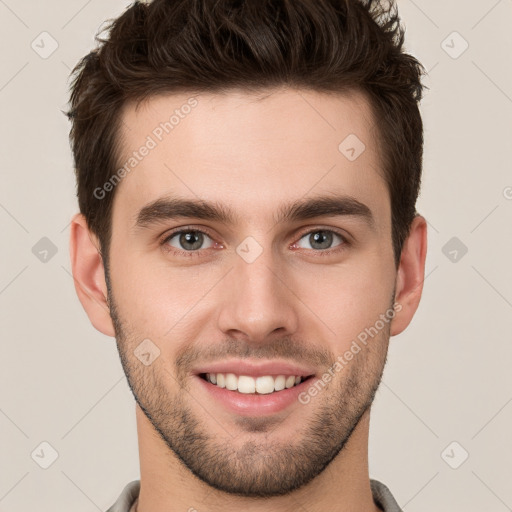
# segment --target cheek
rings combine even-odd
[[[297,294],[314,313],[313,319],[316,323],[320,322],[325,328],[326,339],[331,339],[336,348],[337,352],[344,349],[365,329],[375,325],[381,314],[385,314],[390,305],[393,286],[393,281],[390,272],[386,273],[379,263],[366,260],[364,264],[341,267],[316,275],[312,274],[308,287],[302,287],[301,292]]]
[[[193,267],[172,268],[162,258],[134,257],[123,256],[119,250],[117,256],[111,260],[116,264],[111,266],[111,278],[116,300],[121,313],[137,331],[145,336],[161,337],[190,312],[218,279],[218,273]]]

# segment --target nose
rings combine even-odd
[[[270,336],[289,336],[295,333],[298,327],[298,309],[300,302],[293,292],[293,281],[281,262],[277,262],[271,250],[265,249],[256,260],[250,263],[237,255],[234,259],[234,266],[220,285],[222,289],[221,308],[218,318],[218,328],[227,336],[235,338],[242,337],[253,343],[268,341]]]

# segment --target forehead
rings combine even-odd
[[[377,216],[389,213],[389,199],[383,176],[376,129],[369,103],[363,94],[355,92],[336,95],[303,90],[281,89],[262,91],[258,93],[235,90],[223,93],[177,94],[156,96],[138,105],[128,103],[122,111],[120,164],[125,170],[116,190],[114,214],[134,223],[137,212],[147,203],[168,195],[226,203],[235,211],[271,217],[280,205],[311,195],[336,192],[354,197],[369,205]]]

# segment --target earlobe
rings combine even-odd
[[[99,331],[108,336],[115,337],[115,333],[107,301],[107,290],[103,262],[99,250],[99,243],[93,233],[89,229],[85,217],[81,214],[77,214],[71,219],[70,242],[70,255],[73,279],[78,297],[92,324]]]
[[[413,220],[408,237],[404,243],[397,275],[395,300],[397,312],[391,324],[391,336],[397,335],[404,331],[411,321],[418,307],[422,294],[424,278],[425,263],[427,248],[427,225],[424,217],[417,215]]]

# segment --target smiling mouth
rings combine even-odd
[[[241,374],[241,376],[233,373],[202,373],[198,376],[216,387],[223,388],[242,394],[262,395],[265,394],[274,394],[297,386],[313,377],[313,375],[306,376],[284,375],[263,375],[255,377]]]

